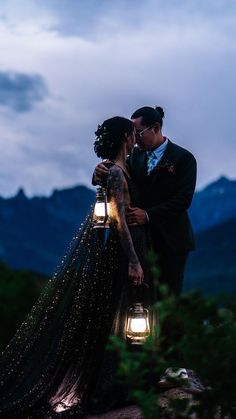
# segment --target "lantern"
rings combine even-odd
[[[96,201],[94,209],[94,214],[93,218],[94,224],[94,228],[109,228],[109,203],[107,202],[107,198],[106,189],[103,187],[99,187],[98,189],[97,187],[96,197]]]
[[[142,303],[135,303],[128,311],[127,331],[126,332],[127,342],[132,345],[142,345],[150,334],[149,316],[149,312],[147,308],[144,308]]]

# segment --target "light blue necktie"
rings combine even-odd
[[[154,151],[148,151],[147,153],[148,157],[147,164],[147,174],[149,175],[150,173],[154,168],[156,166],[157,158]]]

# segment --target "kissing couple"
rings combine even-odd
[[[94,151],[103,161],[94,169],[93,184],[105,184],[109,203],[110,230],[106,241],[102,243],[98,229],[94,228],[93,207],[72,239],[67,251],[55,273],[48,281],[36,302],[0,357],[0,417],[18,419],[83,418],[88,413],[104,412],[123,404],[128,390],[117,382],[116,375],[119,358],[116,352],[106,350],[109,335],[114,335],[126,340],[127,313],[134,290],[142,290],[145,283],[147,305],[154,303],[154,286],[146,253],[151,249],[157,254],[160,273],[159,281],[168,285],[170,293],[179,296],[182,290],[185,265],[189,251],[195,248],[193,232],[187,211],[191,203],[196,183],[196,160],[192,154],[163,135],[162,131],[164,112],[161,107],[144,106],[133,113],[130,119],[116,116],[104,121],[95,131]],[[150,319],[150,331],[155,334],[157,320],[154,315]]]

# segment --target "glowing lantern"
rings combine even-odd
[[[148,309],[143,307],[143,303],[136,303],[129,309],[128,313],[127,330],[126,332],[127,342],[132,345],[142,345],[150,334],[149,315]]]
[[[93,220],[94,222],[94,228],[109,228],[109,203],[107,202],[107,198],[106,189],[102,187],[98,187],[100,188],[97,188],[96,197],[96,203],[95,203]]]

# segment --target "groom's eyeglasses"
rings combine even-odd
[[[142,137],[142,136],[147,130],[151,129],[154,125],[152,123],[152,125],[142,130],[137,130],[136,128],[136,135],[135,133],[136,137],[140,137],[138,138]]]

